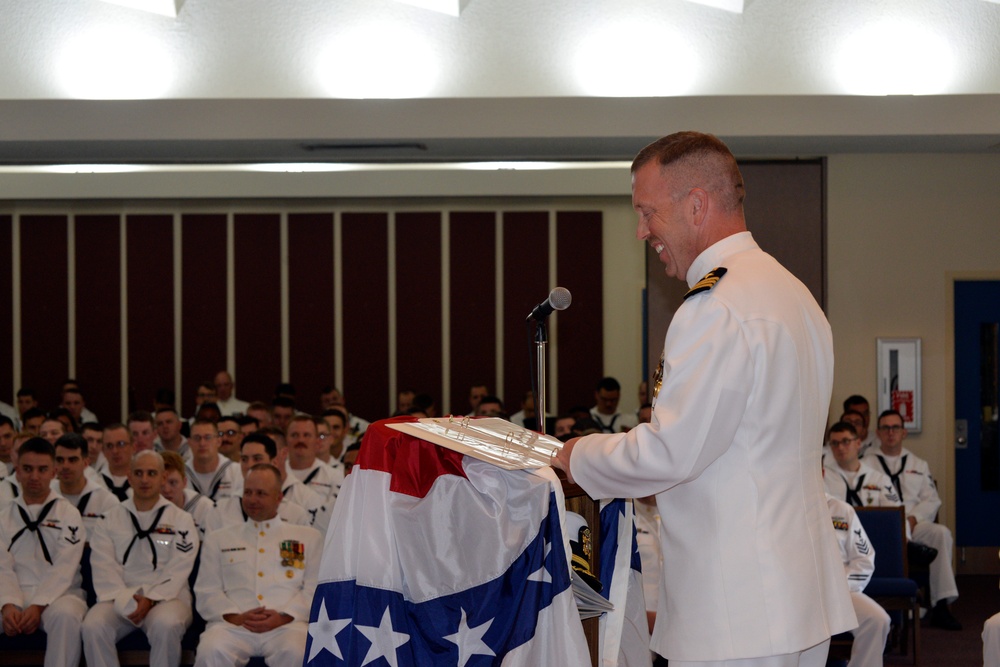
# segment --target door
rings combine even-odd
[[[955,397],[956,431],[956,545],[966,547],[996,547],[1000,542],[1000,444],[998,440],[998,367],[998,341],[1000,337],[1000,281],[956,281],[954,285]]]

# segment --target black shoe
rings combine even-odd
[[[907,543],[908,559],[911,566],[918,566],[927,567],[938,556],[938,549],[911,541]]]
[[[939,601],[929,613],[930,621],[931,626],[953,631],[957,631],[962,630],[962,625],[952,614],[944,601]]]

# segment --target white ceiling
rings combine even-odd
[[[531,158],[620,159],[633,154],[638,142],[685,126],[719,133],[744,154],[777,156],[862,151],[995,151],[1000,140],[1000,3],[974,0],[746,0],[742,14],[681,0],[468,0],[458,18],[390,0],[185,0],[176,19],[95,0],[10,0],[0,30],[0,163],[77,161],[414,160]],[[857,93],[918,93],[922,95],[861,96]]]

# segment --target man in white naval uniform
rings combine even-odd
[[[191,515],[199,531],[199,535],[203,538],[206,532],[209,518],[215,509],[215,503],[205,496],[187,487],[186,474],[186,465],[180,454],[170,451],[159,452],[164,462],[164,480],[161,491],[162,495],[168,500]]]
[[[263,656],[270,665],[302,665],[308,629],[309,610],[317,582],[323,539],[316,529],[284,523],[276,513],[281,497],[279,471],[269,464],[257,464],[250,470],[245,483],[243,505],[249,518],[244,522],[210,533],[206,539],[195,589],[198,610],[208,623],[197,648],[196,667],[228,667],[245,665],[250,657]]]
[[[927,462],[902,446],[907,434],[901,414],[894,410],[886,410],[879,415],[877,429],[880,445],[871,449],[864,460],[872,467],[885,472],[895,486],[906,509],[908,526],[913,542],[936,549],[938,554],[929,564],[931,608],[929,616],[932,625],[950,630],[961,630],[961,623],[953,616],[948,607],[959,595],[952,566],[953,538],[950,529],[934,521],[942,504]]]
[[[57,480],[53,480],[52,487],[79,511],[88,534],[92,535],[98,522],[102,521],[110,509],[121,503],[103,484],[90,479],[85,472],[90,469],[88,454],[89,443],[81,436],[73,433],[61,436],[55,443],[55,464]]]
[[[214,385],[217,396],[215,403],[216,403],[222,416],[228,416],[245,414],[249,406],[248,402],[237,399],[234,393],[235,386],[233,378],[228,371],[223,370],[218,372],[214,379]]]
[[[827,499],[851,594],[852,602],[860,626],[852,632],[854,639],[848,667],[875,667],[883,664],[883,654],[891,623],[888,613],[875,601],[863,593],[871,578],[875,565],[875,552],[853,507],[845,502],[828,495]]]
[[[216,502],[222,498],[240,496],[242,491],[242,475],[237,464],[219,453],[220,440],[216,423],[206,420],[196,420],[192,426],[189,439],[192,455],[186,474],[188,487]]]
[[[743,181],[734,157],[723,143],[712,135],[684,132],[662,138],[641,151],[633,163],[633,206],[639,216],[637,236],[651,245],[670,276],[687,281],[690,288],[667,331],[662,371],[655,380],[652,421],[623,434],[595,434],[571,440],[552,459],[593,498],[655,496],[661,519],[664,572],[651,648],[669,660],[671,667],[694,665],[825,665],[831,636],[857,626],[830,521],[820,471],[820,451],[833,383],[832,335],[828,322],[806,287],[757,246],[746,227],[743,214]]]
[[[181,432],[182,422],[174,407],[165,407],[157,411],[154,418],[154,424],[157,437],[154,442],[154,451],[170,451],[175,452],[182,456],[185,461],[190,461],[191,456],[190,447],[186,438]]]
[[[0,478],[5,478],[13,473],[13,463],[12,456],[14,443],[14,439],[16,432],[13,421],[9,418],[5,416],[0,416]]]
[[[42,438],[32,438],[21,445],[15,471],[22,492],[0,510],[0,609],[3,631],[6,636],[29,635],[40,629],[46,631],[47,641],[44,663],[45,667],[64,667],[80,664],[80,626],[88,607],[81,586],[80,564],[87,533],[75,508],[50,487],[54,474],[54,448]]]
[[[135,454],[130,473],[133,496],[109,513],[91,538],[93,583],[98,602],[87,614],[82,629],[85,658],[89,667],[117,667],[119,663],[115,644],[137,627],[145,633],[150,645],[150,667],[178,667],[181,657],[181,638],[192,620],[191,597],[188,580],[198,552],[199,536],[192,517],[160,495],[164,469],[161,454],[148,450]]]
[[[638,422],[636,413],[625,413],[618,411],[621,387],[619,382],[614,377],[604,377],[598,383],[594,391],[595,405],[590,410],[591,417],[601,428],[602,432],[609,433],[626,432],[635,426]]]
[[[241,467],[245,486],[246,477],[254,466],[263,463],[271,464],[280,470],[283,486],[287,473],[283,470],[284,456],[278,456],[276,442],[263,433],[250,433],[241,444]],[[288,499],[283,492],[278,509],[278,514],[282,520],[290,524],[311,526],[318,515],[325,517],[324,500],[292,477],[287,487],[298,488],[301,498],[309,498],[309,509]],[[229,497],[219,501],[207,519],[208,530],[212,531],[246,521],[248,515],[244,508],[241,497]],[[284,448],[283,454],[288,451]]]
[[[126,426],[122,424],[112,424],[105,427],[103,434],[103,448],[106,461],[106,466],[98,470],[100,477],[110,492],[123,502],[127,499],[130,486],[129,473],[132,457],[135,452],[131,434]]]
[[[854,412],[860,415],[863,421],[862,425],[858,430],[858,435],[861,440],[861,457],[864,457],[870,449],[878,444],[875,440],[875,436],[874,429],[870,429],[870,422],[871,414],[870,405],[867,399],[863,396],[855,394],[849,397],[843,401],[843,413]]]
[[[902,504],[890,478],[858,459],[861,442],[852,425],[846,422],[837,422],[830,429],[828,444],[831,452],[824,462],[824,485],[828,494],[855,507],[898,507]]]
[[[344,478],[343,469],[331,467],[316,457],[317,427],[313,417],[301,415],[292,418],[287,430],[287,440],[288,458],[286,464],[288,474],[302,483],[326,499],[335,500]]]

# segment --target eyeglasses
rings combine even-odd
[[[832,447],[844,446],[848,445],[856,440],[856,438],[844,438],[846,439],[834,440],[829,440],[829,445],[832,449]]]
[[[317,435],[317,436],[319,440],[324,440],[330,437],[330,435],[325,433],[321,433]]]
[[[208,434],[206,435],[193,435],[189,437],[189,440],[195,443],[214,441],[218,435],[214,434]]]
[[[887,425],[885,426],[879,426],[878,429],[879,431],[888,432],[900,432],[905,428],[901,425]]]
[[[226,429],[228,430],[218,432],[219,437],[227,436],[232,437],[241,432],[233,429]]]
[[[115,442],[105,442],[103,445],[104,449],[110,451],[114,449],[123,449],[129,446],[131,444],[127,441],[119,441]]]

